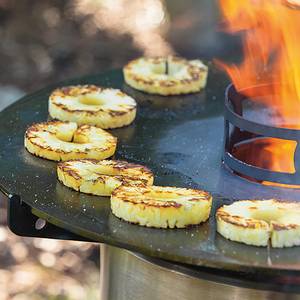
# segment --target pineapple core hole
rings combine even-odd
[[[67,134],[61,133],[57,133],[56,136],[59,140],[64,142],[76,144],[84,144],[90,142],[85,138],[87,137],[78,136]]]
[[[58,139],[64,142],[71,142],[73,138],[73,136],[65,135],[66,134],[57,133],[56,136]]]
[[[63,128],[56,133],[56,138],[64,142],[80,144],[83,144],[88,142],[85,137],[79,135],[79,136],[75,134],[75,129],[73,130],[66,130]]]
[[[79,143],[74,141],[74,133],[72,132],[66,132],[60,131],[62,132],[57,132],[56,137],[60,140],[64,142],[73,143]]]
[[[90,105],[94,105],[96,106],[101,105],[105,102],[103,100],[98,97],[91,95],[85,95],[80,97],[79,101],[81,104]]]

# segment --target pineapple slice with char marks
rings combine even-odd
[[[148,227],[165,228],[183,228],[191,225],[195,225],[205,221],[209,218],[212,202],[212,197],[209,193],[199,190],[171,187],[154,186],[146,187],[135,187],[121,186],[112,192],[111,199],[111,208],[114,215],[126,221]]]
[[[115,153],[117,143],[117,139],[109,133],[99,128],[93,126],[87,125],[78,126],[77,124],[72,122],[51,121],[48,122],[33,124],[26,130],[24,143],[27,150],[31,153],[37,156],[51,160],[57,161],[61,161],[84,158],[103,159],[110,157]]]
[[[178,57],[170,56],[168,57],[164,57],[148,58],[142,57],[129,62],[123,69],[125,81],[128,85],[138,90],[153,94],[170,95],[186,94],[200,91],[206,84],[208,69],[208,67],[199,60],[188,60]]]
[[[105,88],[93,85],[78,85],[76,86],[70,86],[59,88],[53,91],[49,98],[49,113],[51,117],[58,120],[75,122],[79,125],[83,125],[86,124],[96,126],[105,129],[122,127],[132,123],[136,115],[136,100],[117,89]]]
[[[257,246],[267,246],[270,240],[272,247],[280,248],[300,245],[300,203],[294,202],[280,201],[273,199],[269,200],[244,200],[235,202],[231,205],[223,206],[217,210],[216,216],[217,222],[217,231],[226,238],[235,241]]]
[[[145,186],[153,184],[153,174],[149,169],[141,165],[125,162],[127,161],[109,160],[102,160],[102,161],[90,159],[85,159],[81,160],[75,160],[59,163],[57,169],[58,179],[65,185],[77,191],[100,196],[110,196],[113,190],[123,184],[126,185],[136,185]]]

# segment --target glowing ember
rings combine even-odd
[[[255,101],[259,101],[265,105],[274,108],[279,116],[275,123],[279,127],[286,127],[300,129],[300,44],[299,40],[300,32],[300,10],[294,9],[300,1],[266,0],[245,0],[241,1],[231,0],[220,0],[221,7],[226,24],[227,31],[231,33],[240,33],[243,40],[244,59],[240,65],[234,64],[230,65],[219,62],[219,65],[227,71],[235,86],[239,91],[252,86],[268,83],[267,90],[259,95],[254,93],[258,89],[247,89],[244,94]],[[270,170],[291,173],[295,173],[294,154],[296,146],[296,142],[278,139],[268,138],[263,140],[255,140],[251,146],[242,145],[239,154],[252,164]],[[263,95],[273,95],[269,97]]]
[[[296,146],[296,141],[284,141],[280,139],[274,138],[257,138],[237,145],[233,149],[233,155],[237,157],[248,164],[273,171],[281,172],[294,173],[295,171],[293,160],[294,158],[294,153]],[[286,153],[293,153],[291,158],[287,163],[286,159]],[[276,157],[276,159],[272,158]]]

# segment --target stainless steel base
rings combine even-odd
[[[177,271],[172,270],[165,265],[154,263],[152,259],[146,259],[142,256],[136,254],[125,250],[105,245],[101,245],[101,250],[100,254],[101,258],[101,296],[100,300],[158,300],[162,299],[183,300],[197,299],[214,300],[248,300],[273,299],[271,300],[284,299],[300,299],[300,295],[288,294],[277,292],[240,287],[212,281],[187,275]]]

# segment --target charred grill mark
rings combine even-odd
[[[100,183],[105,184],[106,181],[103,175],[103,174],[97,177],[97,178],[92,181],[95,183]]]
[[[299,225],[295,224],[287,224],[287,225],[276,223],[272,223],[273,230],[275,231],[279,231],[286,230],[295,229],[299,227]]]
[[[229,223],[233,225],[245,228],[256,229],[260,227],[261,228],[268,228],[268,225],[264,222],[258,220],[246,219],[243,218],[239,216],[232,216],[225,212],[218,211],[216,217],[218,218],[216,219],[222,220],[227,223]]]
[[[207,196],[203,196],[202,198],[201,196],[197,198],[192,198],[187,201],[192,202],[206,201],[210,201],[211,199],[211,197]]]
[[[26,133],[29,132],[38,132],[42,130],[43,131],[48,131],[48,126],[53,126],[53,127],[62,125],[63,124],[67,124],[71,123],[67,121],[64,122],[56,120],[51,120],[51,121],[36,123],[34,123],[27,128]]]
[[[43,145],[34,141],[33,139],[35,139],[39,137],[35,137],[33,138],[29,138],[30,143],[39,148],[42,149],[57,153],[67,154],[71,153],[71,151],[67,151],[60,149],[51,147],[48,145]]]
[[[113,117],[126,115],[128,113],[125,111],[111,110],[107,110],[108,114]]]
[[[59,167],[57,168],[61,169],[62,172],[66,173],[70,176],[77,180],[79,180],[83,178],[78,174],[79,173],[70,168],[62,164],[57,166]]]
[[[117,195],[118,199],[119,200],[130,203],[134,205],[145,205],[145,207],[167,208],[171,208],[171,207],[179,209],[183,205],[174,201],[164,201],[156,199],[155,200],[153,199],[128,199],[126,195],[124,196],[120,195]]]
[[[67,106],[66,105],[61,103],[53,102],[53,106],[54,104],[55,106],[60,108],[61,109],[65,110],[66,111],[72,111],[70,110],[69,110]]]
[[[55,102],[52,102],[53,105],[58,107],[66,112],[74,114],[79,113],[85,113],[87,115],[96,115],[100,112],[105,112],[106,110],[102,109],[104,108],[99,107],[95,110],[89,110],[85,108],[86,109],[78,109],[68,108],[70,107],[63,104]]]
[[[64,104],[53,102],[53,104],[66,112],[74,114],[78,113],[82,114],[83,113],[87,115],[96,115],[100,113],[101,112],[107,113],[114,117],[115,116],[121,116],[126,114],[129,112],[131,112],[136,109],[136,106],[132,105],[127,105],[125,108],[123,105],[123,111],[115,109],[116,110],[110,109],[104,109],[100,107],[99,106],[96,110],[80,109],[76,109],[70,108]]]
[[[89,94],[89,93],[100,92],[102,91],[102,88],[94,85],[79,85],[73,86],[75,85],[71,86],[67,86],[59,88],[53,91],[51,95],[50,96],[51,99],[56,96],[64,97],[65,96],[77,96]]]
[[[99,162],[99,160],[90,158],[85,158],[87,159],[75,159],[69,160],[63,164],[70,166],[72,165],[72,162],[80,162],[82,163],[89,162],[93,164],[98,164]]]
[[[154,83],[154,80],[150,79],[146,79],[141,76],[137,75],[135,75],[131,74],[132,79],[137,82],[140,82],[147,85],[154,85],[155,81]]]
[[[174,80],[167,80],[163,81],[158,81],[158,84],[163,87],[171,87],[176,85],[178,83]]]
[[[71,86],[67,87],[63,87],[60,89],[55,90],[56,93],[61,92],[65,95],[67,95],[71,93],[69,92],[73,89],[72,88]]]

